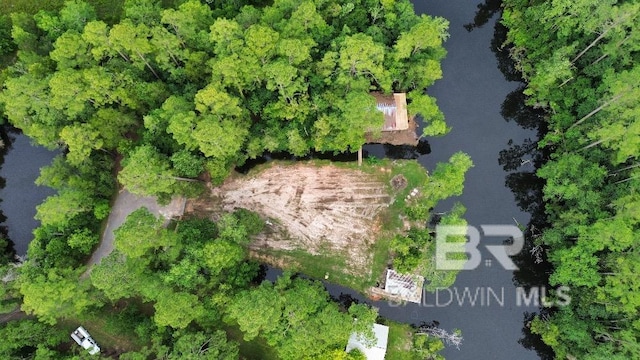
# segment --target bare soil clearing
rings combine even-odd
[[[326,255],[333,254],[344,257],[348,269],[339,269],[354,275],[364,275],[369,272],[372,259],[371,246],[376,239],[378,215],[392,202],[384,177],[358,170],[338,167],[333,165],[320,166],[313,164],[299,163],[287,166],[276,164],[254,175],[233,178],[221,186],[211,190],[211,194],[187,203],[187,212],[207,213],[214,217],[222,211],[232,211],[236,208],[244,208],[261,214],[267,222],[266,231],[258,235],[251,246],[252,253],[263,261],[269,252],[303,250],[312,255]],[[382,168],[381,175],[386,169]]]

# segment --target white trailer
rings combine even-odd
[[[94,355],[100,353],[100,348],[87,331],[81,326],[71,333],[71,337],[82,347],[88,351],[90,355]]]

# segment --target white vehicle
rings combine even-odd
[[[80,325],[70,336],[82,347],[88,351],[90,355],[94,355],[100,353],[100,348],[97,344],[91,337],[89,333]]]

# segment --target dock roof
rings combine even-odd
[[[383,113],[385,120],[382,131],[388,131],[407,130],[409,126],[406,97],[406,93],[395,93],[391,95],[386,95],[379,92],[375,92],[371,94],[376,98],[376,108]]]

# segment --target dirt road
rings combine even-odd
[[[6,314],[4,314],[0,315],[0,324],[3,324],[11,321],[24,319],[25,318],[30,317],[30,315],[28,315],[22,311],[18,308],[13,311]]]
[[[166,219],[181,216],[184,210],[185,198],[176,198],[169,204],[165,206],[160,206],[154,197],[142,197],[132,194],[125,190],[121,190],[118,194],[110,212],[105,229],[103,233],[100,245],[93,253],[87,264],[88,268],[87,272],[89,272],[92,266],[99,263],[102,258],[107,256],[114,250],[114,230],[118,228],[125,220],[130,213],[142,207],[146,207],[153,214],[157,216],[161,215]]]

